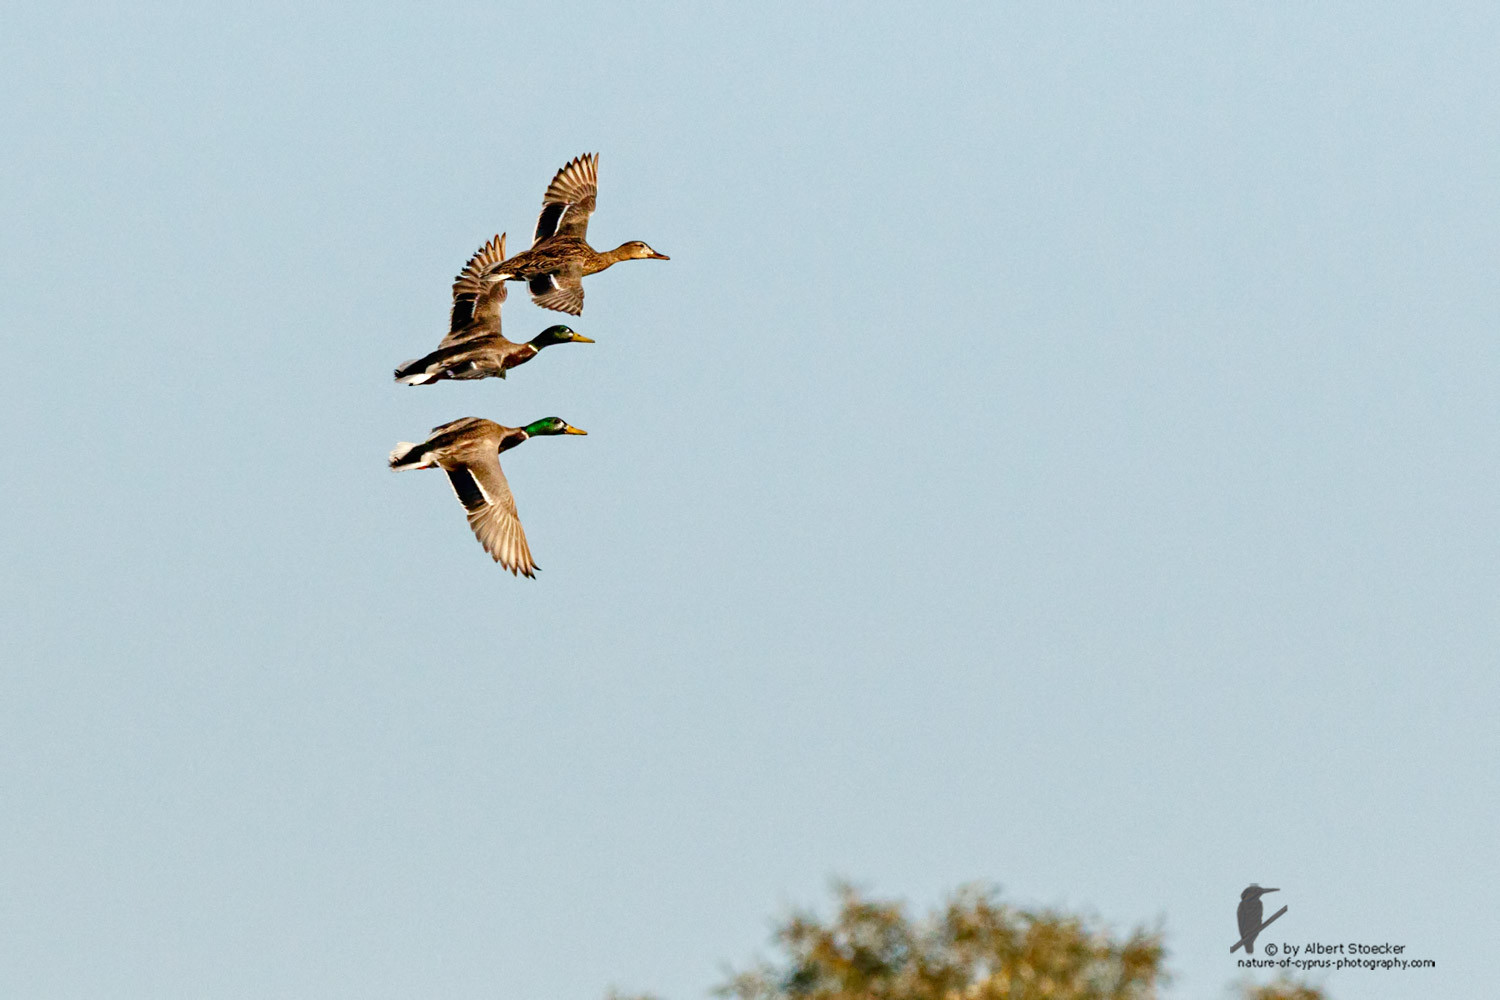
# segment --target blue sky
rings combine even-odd
[[[1493,6],[1392,4],[766,6],[740,12],[588,4],[310,12],[293,6],[17,8],[1,31],[0,320],[9,349],[0,718],[0,988],[21,997],[601,997],[610,986],[694,998],[763,948],[772,919],[844,876],[922,907],[962,881],[995,881],[1013,901],[1087,909],[1119,927],[1162,921],[1180,997],[1216,995],[1232,978],[1233,908],[1245,883],[1280,886],[1287,940],[1393,940],[1439,963],[1435,973],[1336,973],[1334,996],[1479,995],[1495,930],[1497,546],[1497,28]],[[596,245],[643,239],[672,257],[594,276],[577,329],[599,343],[550,351],[505,381],[403,389],[389,371],[442,336],[452,274],[495,231],[523,243],[553,170],[593,149],[602,153]],[[472,413],[516,426],[555,413],[591,435],[532,441],[504,461],[542,576],[518,582],[488,562],[440,475],[387,472],[385,452],[437,423]],[[557,320],[515,294],[504,318],[518,340]]]

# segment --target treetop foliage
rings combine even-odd
[[[1054,910],[1021,908],[1002,901],[997,890],[980,885],[959,889],[938,909],[919,919],[910,918],[901,902],[870,898],[848,884],[837,884],[837,914],[827,922],[810,912],[793,913],[774,933],[778,955],[735,973],[715,992],[726,1000],[1158,1000],[1159,990],[1168,980],[1161,932],[1139,928],[1120,936],[1093,919]],[[1262,986],[1242,985],[1237,990],[1243,1000],[1326,1000],[1320,990],[1285,978]],[[610,1000],[628,1000],[614,993]]]
[[[1054,1000],[1154,1000],[1165,977],[1161,934],[1138,929],[1121,938],[1085,918],[1053,911],[1021,909],[1000,901],[995,889],[972,886],[959,890],[939,910],[920,920],[909,919],[901,903],[867,898],[851,886],[838,885],[838,915],[828,924],[805,912],[794,915],[775,935],[782,959],[736,974],[718,992],[731,1000],[1022,1000],[1033,997]]]

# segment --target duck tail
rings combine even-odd
[[[409,469],[418,469],[430,467],[432,463],[424,461],[424,454],[422,450],[422,445],[409,442],[398,442],[397,446],[391,452],[389,456],[389,466],[394,471],[401,471]]]
[[[433,356],[429,355],[422,358],[409,360],[401,364],[394,372],[395,381],[407,385],[420,385],[440,379],[443,373],[440,367],[433,363]]]

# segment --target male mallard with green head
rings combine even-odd
[[[631,241],[601,254],[586,242],[587,225],[596,205],[598,153],[578,156],[558,171],[546,191],[530,249],[490,267],[483,276],[492,281],[527,281],[534,302],[540,306],[578,316],[581,312],[584,294],[581,279],[627,259],[670,259],[641,241]]]
[[[501,306],[508,293],[504,282],[487,280],[482,277],[484,270],[505,260],[505,234],[494,237],[472,256],[454,282],[449,334],[443,338],[438,349],[421,358],[405,362],[394,372],[396,381],[409,385],[426,384],[445,379],[467,380],[494,377],[504,378],[507,370],[530,360],[544,347],[562,343],[594,343],[563,325],[552,326],[527,343],[520,344],[509,341],[501,333]]]
[[[492,558],[513,573],[533,578],[538,567],[532,559],[512,493],[499,463],[499,454],[535,436],[568,434],[583,435],[587,433],[553,416],[522,427],[508,427],[482,418],[466,417],[434,427],[428,439],[420,445],[401,441],[389,456],[389,467],[395,471],[440,467],[446,472],[453,489],[466,510],[471,529]]]

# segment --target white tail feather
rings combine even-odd
[[[409,442],[398,442],[396,448],[392,450],[389,456],[389,463],[392,469],[396,471],[413,468],[423,468],[427,464],[422,462],[423,456],[416,451],[421,445]]]
[[[436,376],[428,371],[417,371],[402,375],[398,375],[396,381],[401,384],[411,385],[423,384],[431,380]],[[418,359],[412,359],[402,363],[396,370],[398,373],[405,371],[418,363]]]

